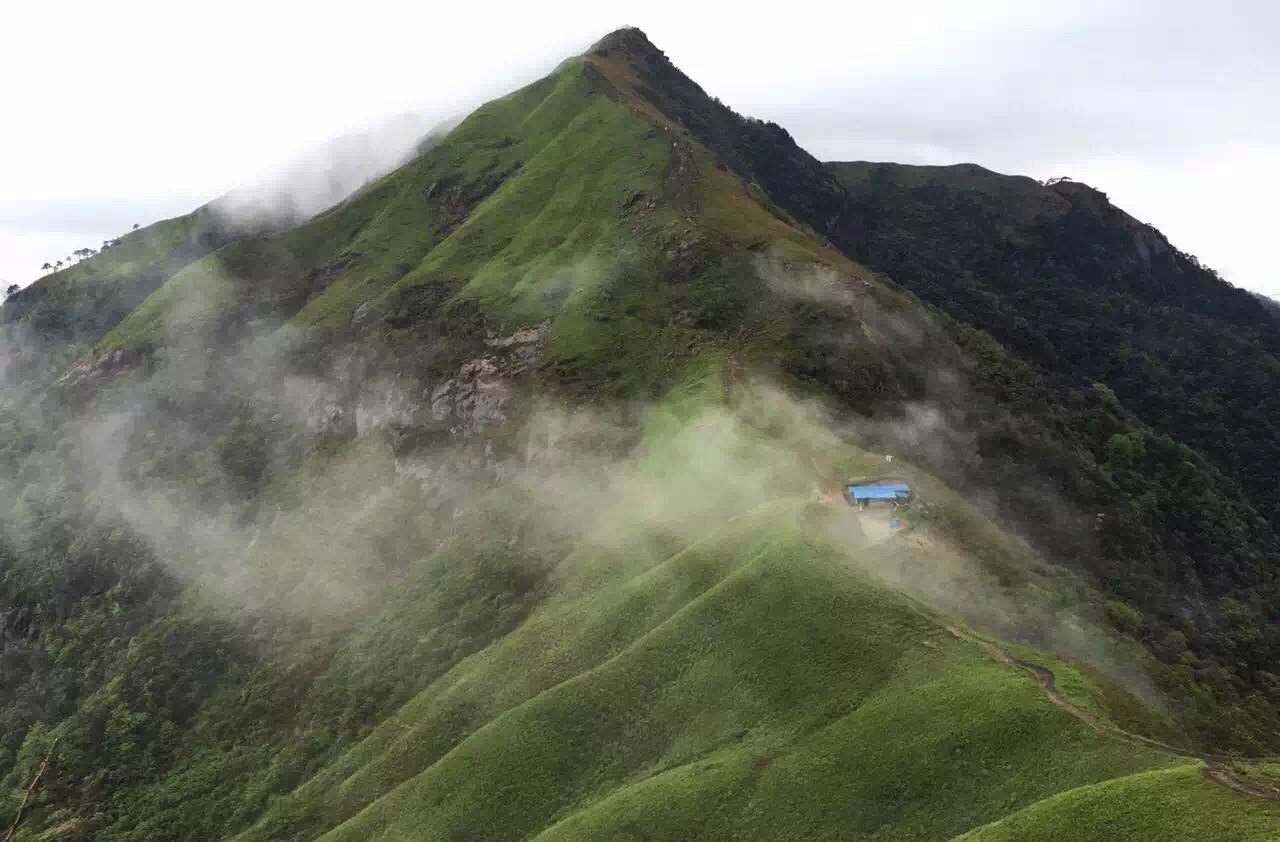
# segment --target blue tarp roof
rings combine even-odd
[[[910,495],[910,487],[905,484],[888,484],[884,485],[848,485],[848,490],[853,500],[896,500]]]

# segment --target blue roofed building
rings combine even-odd
[[[851,485],[847,486],[846,495],[849,502],[859,508],[866,508],[871,502],[879,502],[891,504],[896,506],[910,501],[912,494],[909,484],[898,482],[892,483]]]

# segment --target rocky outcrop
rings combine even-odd
[[[430,412],[433,422],[447,424],[452,435],[460,435],[465,438],[480,435],[510,418],[515,395],[514,381],[531,367],[536,360],[550,325],[545,323],[521,329],[508,336],[486,338],[485,345],[497,352],[465,361],[454,376],[435,386],[429,394]]]
[[[118,349],[78,361],[56,381],[59,388],[70,389],[94,386],[113,374],[129,369],[136,363],[139,355]]]

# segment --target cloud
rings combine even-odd
[[[1280,25],[1280,12],[1267,3],[1233,3],[1224,8],[1143,2],[1124,5],[1084,3],[1069,13],[1012,11],[979,16],[982,27],[952,29],[939,38],[904,33],[894,65],[873,62],[866,73],[845,73],[829,79],[820,91],[794,93],[778,85],[753,96],[761,110],[785,123],[821,157],[838,157],[849,140],[866,139],[880,146],[925,145],[952,153],[949,162],[974,160],[997,169],[1026,169],[1027,163],[1081,157],[1083,153],[1135,154],[1159,162],[1231,143],[1274,142],[1277,118],[1268,104],[1280,87],[1280,59],[1272,47]],[[850,47],[849,65],[859,65],[857,47]]]
[[[493,337],[454,373],[371,368],[337,348],[331,367],[293,368],[290,331],[264,324],[252,335],[228,344],[203,331],[173,330],[146,372],[116,375],[85,416],[62,417],[60,428],[8,388],[0,391],[23,421],[55,439],[0,482],[3,538],[24,549],[23,531],[38,532],[41,512],[66,516],[81,504],[93,526],[77,544],[94,552],[101,535],[128,535],[205,609],[246,622],[268,639],[272,625],[319,634],[352,629],[375,613],[397,586],[450,546],[464,545],[446,560],[455,565],[525,564],[534,544],[556,550],[539,559],[540,587],[565,595],[588,590],[598,576],[639,573],[732,521],[768,507],[807,501],[826,512],[827,537],[857,570],[988,630],[1084,658],[1147,694],[1140,669],[1094,622],[1087,609],[1009,525],[996,529],[980,488],[956,495],[910,464],[911,458],[941,464],[972,460],[975,436],[966,428],[965,385],[955,372],[936,371],[929,395],[890,417],[869,419],[798,396],[766,380],[743,379],[732,401],[567,404],[543,388],[536,393],[510,374],[542,333]],[[879,461],[889,449],[941,517],[919,525],[928,542],[916,550],[861,521],[838,495],[844,469]],[[859,341],[923,351],[921,325],[880,309],[860,279],[759,263],[774,291],[845,311]],[[484,425],[457,403],[450,418],[435,418],[440,383],[469,377],[472,390],[502,397]],[[984,555],[1006,563],[999,575],[950,533],[977,535]],[[497,562],[467,543],[476,522],[499,556]],[[18,556],[39,560],[38,548]]]
[[[0,199],[0,229],[17,234],[45,233],[52,235],[70,234],[82,237],[102,232],[117,236],[130,230],[133,224],[144,224],[190,212],[201,202],[195,195],[157,195],[153,196],[128,196],[117,199]]]
[[[692,77],[741,112],[782,123],[800,143],[822,159],[941,163],[974,162],[998,171],[1044,177],[1067,175],[1098,187],[1212,266],[1227,266],[1235,283],[1280,294],[1280,283],[1248,222],[1269,210],[1258,197],[1276,193],[1277,169],[1230,165],[1248,148],[1255,163],[1275,157],[1280,126],[1274,103],[1280,91],[1280,10],[1264,0],[1239,0],[1211,5],[1187,2],[1020,4],[991,0],[963,5],[927,0],[904,4],[801,3],[782,16],[735,15],[673,2],[654,2],[622,19],[611,5],[565,0],[553,16],[534,6],[494,11],[479,5],[419,9],[373,0],[356,15],[311,9],[302,19],[289,3],[269,10],[238,0],[216,19],[148,0],[129,0],[72,14],[27,3],[10,23],[12,32],[59,32],[56,48],[46,39],[19,39],[0,54],[3,77],[27,80],[6,92],[9,122],[0,137],[0,180],[11,198],[93,203],[133,195],[198,196],[197,204],[284,168],[321,142],[401,113],[452,114],[528,82],[623,22],[638,25]],[[8,254],[33,251],[9,239],[0,243],[0,275],[31,262]],[[105,222],[81,228],[108,237],[122,220],[109,210]],[[1173,199],[1151,184],[1181,184]],[[247,15],[256,21],[251,33],[238,25]],[[1216,178],[1196,176],[1208,164]]]
[[[234,219],[255,221],[259,224],[298,223],[331,207],[369,183],[403,165],[426,146],[441,139],[460,119],[439,120],[422,114],[408,113],[378,123],[365,130],[330,141],[281,169],[215,200],[212,204],[214,211]]]

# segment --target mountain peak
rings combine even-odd
[[[335,146],[252,194],[126,234],[104,252],[45,277],[0,308],[0,802],[14,817],[20,786],[39,796],[12,837],[53,840],[235,839],[239,842],[451,838],[908,838],[1085,842],[1117,829],[1131,839],[1280,839],[1273,763],[1246,763],[1244,753],[1279,752],[1280,473],[1255,468],[1280,461],[1280,320],[1080,184],[1001,175],[975,165],[821,164],[778,125],[740,115],[701,88],[639,30],[625,27],[421,144],[418,125]],[[886,473],[911,489],[910,507],[850,508],[855,486]],[[386,163],[392,146],[414,153],[390,173],[363,180]],[[1232,750],[1231,763],[1194,751]],[[1053,754],[1051,775],[1030,762]]]
[[[606,57],[620,55],[627,58],[649,60],[666,58],[665,54],[653,44],[645,33],[637,27],[623,27],[608,34],[595,43],[586,54],[592,56]]]

